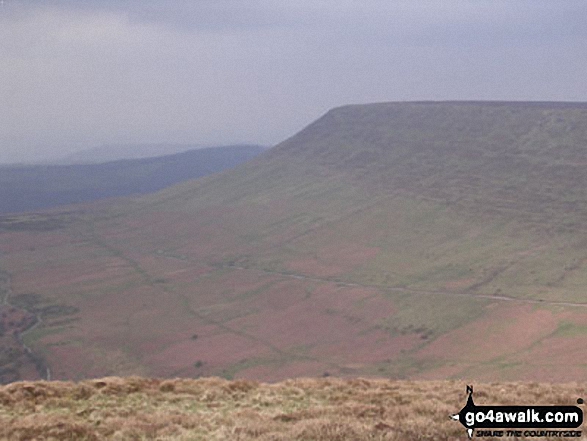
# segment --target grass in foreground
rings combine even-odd
[[[248,381],[230,381],[214,378],[193,380],[187,379],[161,380],[133,377],[124,379],[112,377],[76,383],[62,382],[22,382],[0,387],[0,438],[8,440],[152,440],[316,440],[463,440],[467,438],[461,425],[448,419],[450,414],[459,411],[465,403],[465,383],[452,381],[419,382],[354,379],[296,379],[274,384],[265,384]],[[475,385],[476,404],[538,404],[572,404],[585,395],[585,387],[577,384],[489,383]]]

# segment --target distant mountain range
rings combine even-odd
[[[105,145],[84,150],[70,154],[59,160],[57,162],[61,164],[87,164],[109,162],[124,159],[139,159],[143,158],[165,156],[197,149],[212,147],[195,144],[181,144],[158,143],[154,144],[127,144]]]
[[[3,166],[0,170],[0,213],[19,212],[53,207],[61,205],[92,201],[97,199],[153,192],[174,184],[212,174],[235,166],[252,158],[262,152],[266,148],[256,145],[239,145],[191,150],[170,155],[138,159],[127,159],[94,164],[15,166]],[[100,155],[80,154],[77,159],[105,159],[115,152],[99,151]],[[145,149],[133,151],[137,155],[144,155],[160,150],[153,146],[151,150]],[[124,155],[123,151],[115,151],[117,155]],[[128,149],[127,154],[133,153]]]

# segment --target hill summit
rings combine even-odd
[[[495,102],[419,102],[415,103],[389,103],[347,106],[334,109],[271,152],[272,158],[316,164],[343,172],[359,183],[384,191],[404,191],[440,199],[449,203],[461,202],[474,209],[516,210],[520,216],[536,217],[539,222],[554,218],[569,227],[582,226],[587,209],[583,190],[587,185],[586,161],[587,147],[587,103]]]

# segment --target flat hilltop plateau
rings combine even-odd
[[[136,198],[0,217],[0,382],[43,379],[66,380],[135,375],[164,378],[210,377],[275,382],[298,377],[384,378],[414,380],[583,382],[587,374],[587,192],[587,103],[423,102],[343,106],[332,110],[289,139],[235,168]]]
[[[466,403],[465,383],[458,381],[396,381],[368,379],[292,379],[271,385],[248,380],[230,381],[218,378],[161,380],[132,377],[123,379],[110,377],[79,382],[22,382],[0,387],[0,439],[15,440],[159,440],[322,441],[345,440],[449,441],[467,439],[464,426],[448,417],[460,411]],[[577,399],[585,395],[585,384],[500,383],[474,384],[475,404],[483,405],[576,405]],[[553,436],[529,439],[562,439]],[[503,439],[499,437],[483,437],[488,440]],[[587,439],[584,435],[573,439]]]

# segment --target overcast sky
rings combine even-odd
[[[540,100],[587,101],[587,3],[583,0],[381,0],[272,0],[103,0],[0,0],[0,163],[50,158],[105,144],[168,143],[223,144],[245,142],[273,145],[290,136],[333,107],[351,103],[417,100]]]

